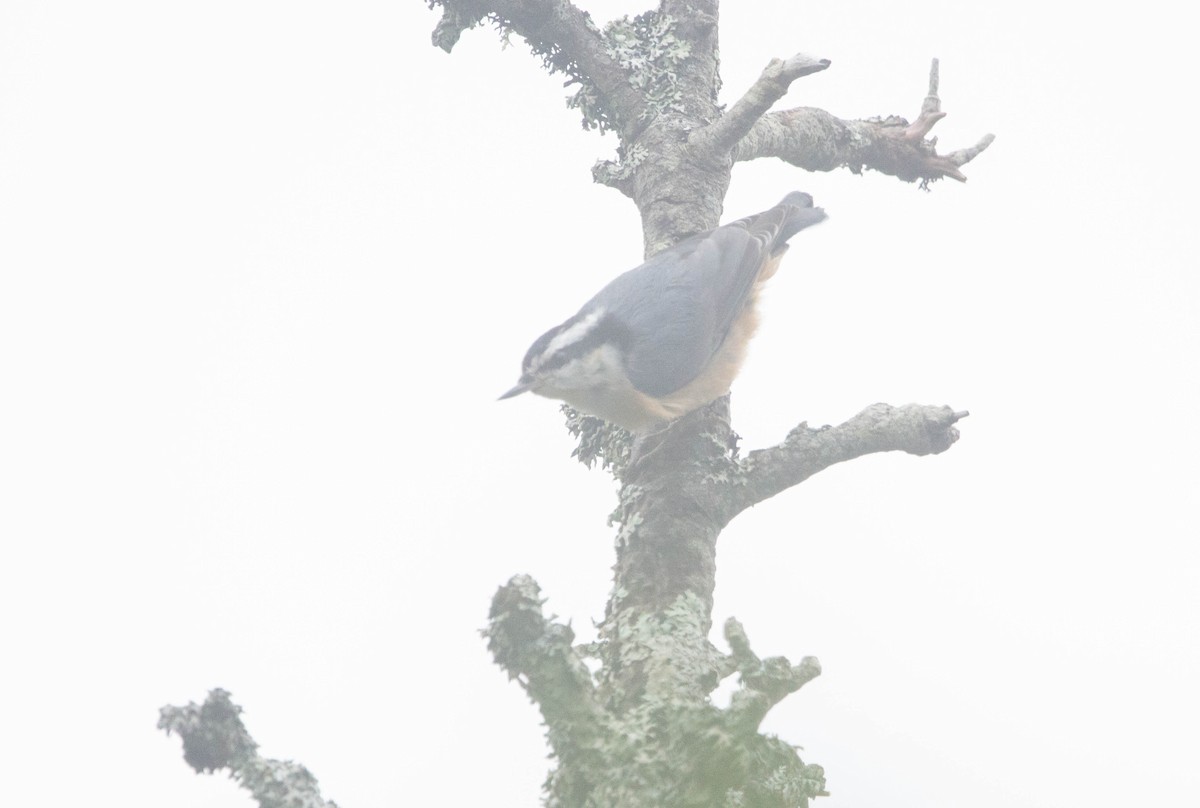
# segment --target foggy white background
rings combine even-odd
[[[6,2],[0,6],[0,561],[0,797],[7,805],[246,806],[250,799],[223,777],[196,777],[155,725],[158,707],[229,688],[265,755],[303,761],[342,808],[425,804],[535,806],[547,767],[537,712],[490,661],[479,634],[493,590],[515,572],[534,574],[555,611],[587,638],[603,612],[612,561],[612,481],[577,464],[553,402],[493,399],[513,383],[528,343],[641,256],[640,224],[628,200],[589,181],[592,162],[611,156],[616,140],[582,132],[559,78],[547,76],[517,37],[506,51],[491,30],[468,31],[451,57],[428,44],[437,16],[418,2]],[[779,108],[812,104],[846,118],[918,113],[931,56],[941,57],[945,119],[935,130],[947,152],[995,131],[995,146],[966,168],[970,183],[937,182],[930,194],[881,175],[807,174],[775,160],[737,166],[725,218],[757,212],[794,188],[810,190],[832,218],[800,237],[766,298],[763,326],[734,392],[735,423],[748,449],[778,441],[795,422],[838,423],[872,402],[947,404],[972,411],[953,450],[934,458],[877,455],[835,468],[739,517],[720,540],[716,623],[737,614],[760,654],[817,655],[826,672],[771,713],[766,725],[827,768],[829,807],[1186,805],[1200,789],[1200,604],[1198,303],[1191,25],[1157,1],[1118,7],[1023,2],[805,3],[725,2],[720,43],[726,100],[732,102],[771,58],[800,51],[833,60],[830,71],[798,81]],[[599,20],[644,7],[632,2],[587,2]]]

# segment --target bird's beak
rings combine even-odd
[[[522,381],[499,397],[498,400],[502,400],[517,396],[530,390],[532,386],[532,381]]]

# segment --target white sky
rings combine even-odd
[[[5,2],[0,8],[0,570],[3,802],[14,805],[245,806],[249,799],[222,778],[197,778],[154,726],[159,705],[201,699],[211,686],[231,689],[265,755],[302,760],[343,808],[439,803],[535,806],[546,767],[537,712],[491,662],[478,635],[493,590],[515,572],[530,572],[584,638],[602,613],[612,557],[612,482],[575,464],[553,402],[492,400],[513,382],[527,344],[640,256],[634,206],[589,180],[592,161],[610,156],[615,141],[582,132],[558,78],[547,77],[519,41],[503,52],[491,31],[468,32],[452,57],[428,45],[436,17],[417,2]],[[781,106],[816,105],[845,117],[917,113],[931,56],[941,57],[946,150],[998,134],[964,186],[940,182],[929,195],[880,175],[806,174],[773,160],[738,167],[726,207],[730,218],[763,209],[794,187],[811,191],[832,219],[799,239],[770,292],[750,363],[735,387],[735,421],[748,449],[779,440],[795,422],[838,423],[874,401],[944,403],[972,410],[957,447],[941,457],[874,456],[827,472],[738,518],[721,539],[716,622],[736,613],[761,654],[818,655],[826,673],[778,707],[766,724],[828,770],[831,807],[1184,805],[1200,790],[1200,648],[1198,303],[1192,25],[1157,1],[1118,7],[966,2],[824,3],[726,2],[721,55],[729,101],[774,57],[801,51],[834,60],[830,71],[799,81]],[[639,5],[586,3],[603,20]]]

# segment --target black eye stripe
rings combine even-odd
[[[613,317],[606,314],[576,340],[560,348],[549,356],[543,357],[544,352],[558,335],[576,325],[589,315],[579,314],[543,335],[531,346],[524,359],[523,367],[527,370],[539,359],[543,360],[537,366],[538,372],[560,368],[569,362],[587,355],[602,345],[611,344],[623,352],[627,349],[630,339],[629,330]]]

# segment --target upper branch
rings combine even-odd
[[[856,173],[867,167],[908,181],[920,180],[923,186],[943,177],[966,181],[960,169],[991,145],[995,135],[985,135],[974,146],[943,155],[936,152],[937,138],[925,139],[933,126],[945,116],[938,94],[939,72],[938,60],[934,58],[930,73],[929,88],[917,120],[911,123],[897,116],[880,119],[844,121],[822,110],[804,107],[767,114],[759,118],[733,150],[735,160],[743,161],[764,157],[776,157],[807,170],[824,171],[846,166]]]
[[[740,140],[746,136],[754,125],[788,90],[792,82],[801,77],[827,69],[831,63],[829,59],[818,59],[799,53],[786,60],[772,59],[756,81],[728,112],[708,126],[696,131],[689,140],[693,146],[711,157],[720,157],[730,153]]]
[[[430,0],[431,4],[443,6],[443,16],[433,35],[433,43],[449,52],[463,31],[490,17],[525,39],[535,52],[543,56],[548,67],[566,73],[575,79],[590,81],[605,98],[620,120],[635,120],[644,108],[646,99],[630,84],[627,74],[609,53],[603,36],[588,14],[567,0]]]
[[[839,426],[810,429],[805,422],[793,429],[782,443],[774,447],[751,452],[739,465],[740,479],[734,488],[728,516],[730,520],[743,510],[805,480],[825,468],[866,454],[890,451],[903,451],[917,456],[944,452],[959,438],[959,432],[953,425],[969,413],[948,408],[913,404],[897,407],[882,403],[872,405]]]

